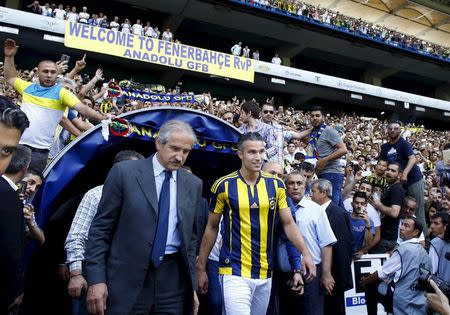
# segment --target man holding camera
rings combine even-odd
[[[364,287],[368,285],[373,284],[380,280],[388,283],[386,298],[392,293],[392,282],[395,287],[392,294],[393,313],[397,315],[402,314],[426,314],[426,298],[424,293],[418,284],[421,267],[430,271],[431,265],[427,252],[419,242],[419,237],[422,232],[423,228],[422,224],[415,217],[406,217],[403,221],[400,231],[400,236],[404,242],[396,248],[391,257],[375,272],[360,280],[360,284]],[[368,315],[372,314],[368,306]]]

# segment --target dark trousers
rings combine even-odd
[[[207,269],[208,281],[209,279],[207,297],[208,298],[209,310],[208,315],[221,315],[222,313],[223,300],[223,296],[219,279],[219,261],[208,260]]]
[[[182,260],[181,255],[176,254],[166,255],[162,263],[156,268],[150,267],[147,273],[141,293],[139,294],[130,314],[131,315],[158,315],[162,314],[167,315],[171,314],[175,315],[186,314],[191,301],[193,297],[193,291],[189,282],[187,271],[188,270]]]
[[[378,311],[378,303],[381,303],[384,307],[386,312],[393,313],[393,306],[392,293],[390,294],[383,295],[379,293],[378,288],[381,282],[380,279],[378,282],[368,285],[365,289],[365,293],[367,312],[368,315],[377,315]],[[392,292],[390,288],[388,288],[389,291]]]
[[[306,315],[324,315],[324,290],[320,287],[321,271],[321,265],[317,265],[317,276],[309,283],[305,283],[304,294],[300,296],[294,295],[291,290],[287,285],[288,280],[292,279],[293,273],[280,273],[276,283],[278,291],[278,303],[279,315],[288,315],[292,314],[299,315],[301,314]]]
[[[31,157],[31,161],[29,167],[40,172],[43,172],[48,162],[49,150],[43,149],[39,149],[26,145],[27,147],[31,149],[32,152]]]
[[[346,313],[345,306],[344,291],[340,289],[335,288],[332,295],[325,295],[324,306],[324,314],[327,315],[345,315]]]

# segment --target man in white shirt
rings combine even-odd
[[[236,44],[231,48],[231,53],[236,56],[240,56],[241,54],[242,46],[242,42],[240,42]]]
[[[88,20],[90,16],[90,15],[87,11],[87,7],[83,7],[82,10],[83,11],[79,13],[79,22],[82,23],[87,24]]]
[[[67,13],[66,17],[69,22],[76,23],[78,20],[78,13],[76,11],[76,7],[72,7],[71,11]]]
[[[155,26],[154,29],[153,38],[159,39],[160,35],[160,32],[157,26]]]
[[[329,283],[334,287],[334,281],[331,275],[332,251],[332,246],[337,240],[331,228],[325,209],[314,202],[304,197],[306,185],[306,180],[300,172],[295,171],[286,176],[285,181],[288,194],[295,206],[295,221],[303,237],[316,265],[317,277],[305,285],[305,290],[302,296],[294,298],[288,294],[280,294],[280,309],[280,313],[284,313],[294,309],[302,310],[302,314],[323,314],[324,298],[324,291],[321,287],[321,283]],[[283,272],[290,272],[290,266],[287,260],[287,254],[285,244],[280,243],[278,247],[278,260],[280,268]],[[280,293],[287,290],[280,287]]]
[[[64,9],[62,4],[60,4],[54,11],[54,18],[58,19],[63,20],[66,18],[66,14],[67,14],[65,10]]]
[[[45,3],[45,5],[41,7],[42,11],[41,9],[41,15],[45,16],[52,17],[53,10],[52,9],[49,4],[50,3]]]
[[[403,218],[408,217],[412,217],[416,218],[415,213],[417,209],[417,202],[414,198],[410,196],[406,196],[403,200],[402,206],[400,212],[400,216],[398,232],[398,237],[397,242],[399,245],[404,242],[400,236],[400,232],[403,221]],[[423,232],[422,232],[419,237],[419,242],[421,242],[424,246],[425,244],[425,238]]]
[[[250,56],[250,50],[248,46],[245,46],[243,50],[243,54],[242,56],[246,58],[249,58]]]
[[[119,18],[118,16],[115,16],[113,21],[110,22],[110,28],[114,30],[117,30],[118,31],[120,27]]]
[[[135,24],[132,26],[133,34],[138,35],[143,35],[143,27],[141,23],[140,19],[137,19]]]
[[[272,64],[281,65],[282,62],[279,56],[278,57],[278,53],[275,53],[275,56],[272,58],[271,62]]]
[[[395,287],[393,291],[393,314],[426,314],[426,298],[424,292],[420,290],[418,285],[419,269],[422,267],[430,271],[431,265],[428,254],[420,243],[418,238],[424,229],[422,225],[416,218],[408,217],[403,219],[400,233],[403,243],[396,248],[393,253],[379,269],[368,276],[361,279],[360,283],[366,290],[366,299],[368,310],[378,302],[376,298],[372,300],[373,296],[367,297],[367,291],[377,287],[378,280],[381,280],[389,284],[394,283]],[[390,284],[386,290],[392,290]],[[372,309],[368,314],[372,314]]]
[[[252,55],[254,60],[260,60],[260,55],[258,49],[256,49],[253,53]]]
[[[170,30],[170,28],[167,28],[166,31],[163,32],[162,36],[162,40],[168,41],[172,41],[173,37],[173,35]]]

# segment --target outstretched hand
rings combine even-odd
[[[4,56],[7,57],[14,57],[16,54],[19,47],[13,39],[6,39],[4,43]]]

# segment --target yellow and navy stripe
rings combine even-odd
[[[272,260],[273,252],[273,239],[276,211],[287,206],[285,188],[283,182],[274,176],[262,172],[255,185],[247,185],[239,172],[234,172],[221,178],[213,185],[210,208],[212,212],[223,214],[223,240],[220,258],[219,274],[230,274],[255,279],[265,279],[271,277],[273,264]]]

